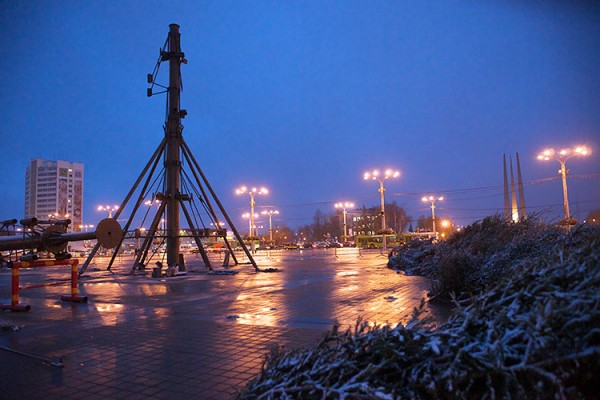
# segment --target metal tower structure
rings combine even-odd
[[[524,192],[523,182],[519,157],[518,151],[516,154],[516,158],[517,174],[518,181],[519,203],[519,215],[521,220],[527,219],[526,205],[525,201]]]
[[[207,179],[183,137],[183,126],[181,122],[188,112],[180,107],[180,96],[182,89],[181,64],[188,64],[180,45],[179,25],[171,24],[168,36],[152,74],[148,74],[148,83],[152,85],[147,92],[147,97],[166,92],[166,119],[164,127],[164,137],[114,216],[116,220],[136,193],[137,195],[131,213],[123,229],[125,233],[113,254],[108,266],[109,271],[125,238],[134,238],[140,242],[131,272],[145,265],[157,251],[156,244],[166,245],[166,262],[168,266],[178,265],[183,268],[183,261],[180,257],[180,240],[185,237],[193,238],[207,268],[213,270],[201,238],[222,238],[236,265],[238,261],[228,240],[220,218],[216,211],[218,209],[256,271],[260,271],[244,242]],[[137,212],[144,209],[143,205],[148,205],[143,221],[148,217],[153,205],[157,205],[157,211],[151,219],[150,227],[146,232],[134,227],[134,218]],[[169,62],[169,86],[159,85],[156,80],[162,62]],[[84,272],[92,258],[99,249],[97,245],[81,268],[80,274]],[[181,210],[189,227],[182,230],[181,221]],[[156,177],[154,176],[161,159],[163,160],[163,167]],[[153,91],[156,86],[165,90],[157,92]],[[188,172],[183,165],[187,165]],[[143,185],[138,189],[143,180]]]
[[[509,221],[518,222],[516,221],[527,219],[525,202],[524,191],[519,158],[518,153],[516,153],[517,172],[518,182],[518,204],[517,201],[517,193],[515,190],[515,184],[512,160],[512,155],[510,155],[510,190],[508,180],[506,158],[505,153],[503,156],[503,163],[504,171],[503,169],[504,181],[504,220]]]

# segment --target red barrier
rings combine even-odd
[[[49,266],[71,265],[71,296],[61,296],[61,301],[72,302],[79,302],[77,303],[87,302],[87,297],[78,295],[78,259],[69,259],[67,260],[33,261],[34,262],[17,262],[12,265],[12,277],[11,300],[11,305],[0,305],[0,310],[8,310],[16,312],[27,312],[32,308],[28,305],[19,304],[19,290],[37,287],[51,286],[59,284],[63,284],[63,282],[58,283],[56,282],[37,285],[33,285],[22,288],[19,287],[20,272],[20,268],[25,268]]]
[[[74,259],[75,263],[72,264],[71,275],[71,296],[61,296],[61,301],[74,302],[79,302],[77,303],[87,302],[87,296],[78,296],[78,260]]]

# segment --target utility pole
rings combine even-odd
[[[168,50],[161,52],[161,59],[169,62],[169,87],[167,93],[167,101],[168,113],[165,132],[167,139],[166,159],[164,163],[167,179],[167,190],[165,194],[166,206],[166,220],[167,230],[166,234],[167,252],[167,264],[171,266],[179,263],[180,201],[180,171],[181,167],[180,150],[182,139],[182,132],[180,102],[180,88],[181,76],[180,67],[184,57],[180,47],[180,41],[179,24],[169,24],[170,30],[168,37]]]

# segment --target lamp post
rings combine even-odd
[[[558,171],[562,178],[565,221],[569,222],[571,218],[569,207],[566,176],[567,177],[569,170],[566,169],[566,161],[571,158],[577,156],[586,156],[591,154],[591,149],[585,146],[580,146],[573,148],[564,148],[557,152],[553,148],[545,149],[542,153],[538,154],[537,159],[547,161],[551,159],[558,161],[561,167]]]
[[[381,205],[382,232],[383,234],[383,250],[386,250],[387,247],[386,242],[386,231],[385,212],[384,191],[385,193],[384,184],[384,180],[392,178],[396,178],[400,176],[400,172],[396,170],[387,169],[382,173],[376,169],[368,172],[365,172],[363,176],[365,180],[375,180],[379,182],[379,187],[378,192],[380,193]]]
[[[339,202],[334,205],[336,209],[340,209],[340,207],[343,211],[343,242],[347,242],[347,208],[353,208],[354,204],[350,202]]]
[[[92,228],[95,226],[92,224],[83,224],[79,225],[80,230],[81,229],[85,229],[86,234],[88,232],[88,228]]]
[[[88,232],[88,228],[94,228],[94,225],[92,224],[80,224],[79,226],[80,230],[85,229],[86,234]],[[88,247],[89,241],[90,240],[84,240],[84,248]]]
[[[254,218],[258,218],[256,217],[260,216],[258,214],[254,214],[252,218],[250,213],[246,213],[242,214],[242,217],[249,220],[249,234],[248,232],[249,237],[252,236],[253,229],[254,227]]]
[[[268,194],[268,190],[263,187],[259,189],[255,187],[251,188],[247,188],[245,185],[235,190],[237,195],[244,195],[246,194],[250,196],[250,208],[251,206],[250,215],[251,220],[250,225],[250,236],[252,237],[256,236],[254,228],[254,219],[255,211],[254,213],[255,201],[254,199],[257,194],[263,195]]]
[[[145,201],[144,204],[148,206],[151,209],[152,205],[156,205],[157,209],[160,209],[161,204],[161,200],[157,199],[153,200],[155,201],[149,200]],[[165,218],[161,218],[159,226],[159,235],[163,235],[165,231]]]
[[[273,242],[272,227],[272,215],[278,215],[280,211],[276,210],[264,210],[266,211],[262,211],[261,214],[266,215],[268,215],[269,219],[269,239],[271,243]]]
[[[429,196],[424,196],[422,199],[423,202],[430,202],[431,204],[430,209],[431,207],[432,215],[432,231],[433,231],[436,238],[437,238],[436,224],[435,221],[435,202],[438,201],[443,201],[444,197],[443,196],[437,197],[431,195]]]
[[[97,207],[97,211],[101,212],[104,211],[108,211],[108,218],[112,218],[112,213],[120,208],[119,207],[118,205],[110,206],[108,205],[104,206],[101,205]]]

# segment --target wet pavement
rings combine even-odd
[[[79,285],[80,294],[88,297],[88,304],[63,303],[60,295],[69,294],[69,284],[22,290],[20,302],[32,306],[28,313],[0,312],[0,326],[19,326],[18,330],[0,330],[0,397],[4,399],[114,398],[125,399],[229,399],[260,371],[266,353],[282,346],[287,349],[311,346],[337,321],[345,328],[353,327],[359,317],[373,324],[395,324],[405,321],[428,291],[429,283],[425,278],[404,276],[386,268],[387,258],[378,252],[343,249],[281,251],[257,254],[256,260],[260,268],[278,268],[281,272],[255,273],[251,265],[241,264],[228,270],[240,271],[233,275],[207,275],[198,256],[189,254],[185,259],[189,271],[185,276],[152,279],[150,271],[128,275],[131,259],[124,259],[109,272],[105,270],[107,258],[99,259],[89,267]],[[69,277],[68,266],[21,269],[21,286],[43,283],[55,283]],[[10,303],[10,271],[5,268],[0,271],[0,303]],[[223,254],[210,254],[214,266],[221,271]],[[443,310],[430,309],[431,314],[441,322],[444,317]],[[63,367],[52,366],[51,361],[62,361]]]

